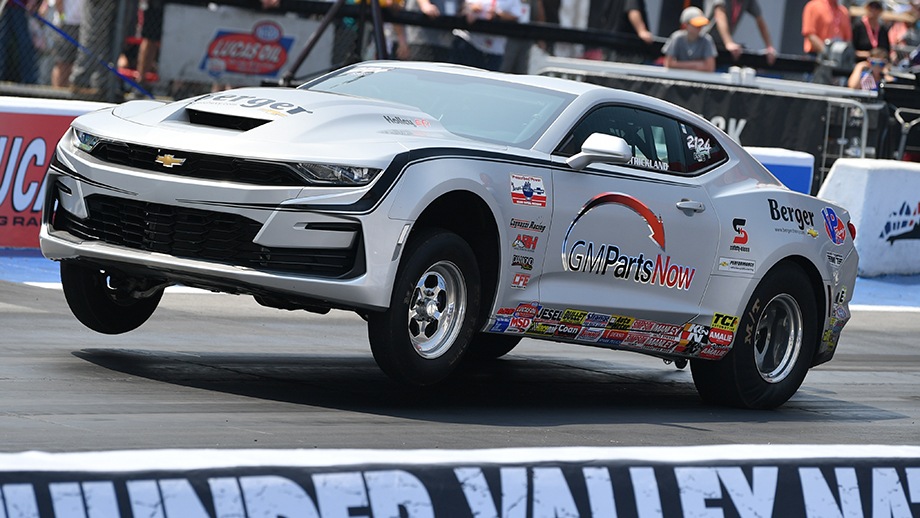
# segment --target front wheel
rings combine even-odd
[[[786,402],[800,387],[811,364],[817,342],[818,320],[815,297],[808,278],[801,268],[792,264],[782,264],[769,272],[755,289],[742,317],[730,352],[719,361],[691,360],[692,376],[698,391],[705,401],[739,407],[757,409],[773,409]]]
[[[70,261],[65,261],[60,264],[61,281],[65,298],[74,316],[87,327],[100,333],[109,334],[121,334],[135,329],[148,320],[158,306],[164,290],[151,280],[128,277],[99,268]]]
[[[469,245],[457,235],[443,229],[427,229],[411,239],[405,251],[396,278],[389,308],[383,312],[369,314],[368,320],[369,340],[374,357],[380,368],[394,380],[411,385],[422,386],[435,384],[447,378],[457,366],[473,336],[480,303],[480,275],[476,259]]]

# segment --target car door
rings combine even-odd
[[[683,324],[696,316],[714,260],[720,232],[717,215],[707,194],[694,177],[701,162],[725,159],[714,155],[722,152],[713,139],[701,138],[693,128],[673,118],[633,107],[612,105],[596,108],[577,125],[555,153],[552,177],[555,205],[540,288],[541,304],[550,311],[578,310],[610,315],[618,315],[664,323]],[[596,131],[622,137],[632,149],[633,158],[626,165],[592,164],[579,172],[566,165],[565,158],[578,152],[587,136]]]

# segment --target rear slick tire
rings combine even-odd
[[[707,402],[750,409],[771,409],[781,406],[799,389],[812,363],[817,344],[818,330],[818,319],[815,296],[811,289],[811,282],[801,268],[791,263],[783,263],[771,270],[756,287],[741,319],[730,351],[719,361],[691,359],[692,378],[702,399]]]
[[[147,321],[156,309],[163,294],[162,287],[146,297],[137,297],[135,292],[119,289],[120,285],[132,284],[132,279],[114,275],[103,269],[70,261],[63,261],[60,265],[61,280],[65,298],[74,316],[86,327],[103,334],[121,334],[135,329]],[[149,284],[142,279],[140,284]]]
[[[457,367],[475,333],[480,301],[480,274],[475,256],[469,245],[457,235],[442,229],[424,229],[411,238],[404,253],[396,278],[389,308],[383,312],[368,315],[368,336],[373,355],[379,367],[391,378],[401,383],[413,386],[433,385],[447,379]]]

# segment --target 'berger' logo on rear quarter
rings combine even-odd
[[[159,163],[167,168],[171,168],[175,166],[180,166],[184,164],[186,160],[185,158],[178,158],[171,154],[166,154],[162,155],[158,155],[155,160],[155,162]]]

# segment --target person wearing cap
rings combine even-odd
[[[713,72],[715,68],[715,59],[718,53],[712,37],[707,34],[701,34],[701,30],[709,24],[709,20],[698,7],[688,7],[682,11],[680,19],[682,28],[671,35],[662,48],[662,52],[665,56],[664,65],[669,68]]]
[[[810,0],[803,9],[802,22],[802,35],[804,39],[804,53],[816,56],[823,54],[826,49],[826,41],[852,41],[852,29],[848,9],[838,3],[838,0]]]
[[[770,66],[775,63],[777,53],[773,45],[768,26],[764,17],[760,6],[757,0],[711,0],[711,6],[707,11],[715,22],[715,30],[711,32],[713,38],[717,45],[722,44],[726,50],[730,52],[735,60],[739,58],[743,51],[742,45],[736,42],[733,37],[742,15],[746,12],[754,17],[759,31],[766,47],[764,53]]]
[[[857,58],[867,59],[872,48],[880,48],[890,55],[891,48],[887,26],[880,21],[884,6],[879,0],[870,0],[865,5],[865,15],[854,20],[852,24],[853,45]]]

